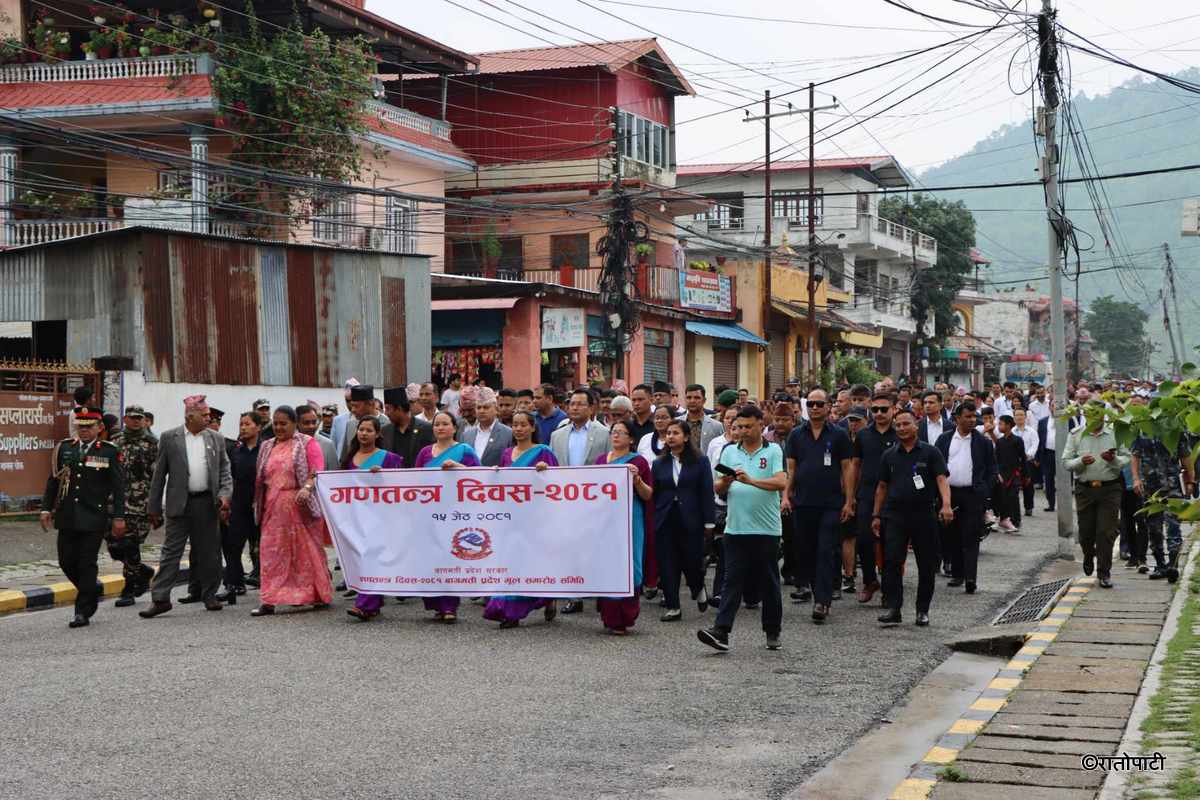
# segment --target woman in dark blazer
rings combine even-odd
[[[708,598],[705,590],[704,537],[705,528],[714,526],[715,509],[712,470],[707,458],[697,453],[690,443],[690,434],[685,423],[675,419],[667,426],[663,436],[667,447],[652,463],[655,535],[660,574],[660,587],[663,591],[666,611],[661,621],[669,622],[681,619],[679,588],[682,574],[701,613],[707,609]]]

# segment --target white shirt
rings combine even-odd
[[[677,487],[678,485],[682,464],[681,460],[673,454],[671,457],[672,463],[673,479]]]
[[[1049,415],[1047,425],[1046,442],[1045,446],[1048,451],[1054,452],[1056,448],[1056,427],[1053,415]]]
[[[943,417],[939,414],[935,419],[925,418],[927,430],[927,435],[926,442],[930,444],[935,444],[938,438],[943,433],[944,427]]]
[[[203,430],[196,435],[185,429],[184,434],[188,471],[188,489],[189,493],[203,492],[209,490],[209,476],[207,466],[205,437]]]
[[[1002,395],[994,400],[993,408],[997,422],[1002,415],[1012,415],[1012,404],[1007,397]]]
[[[973,460],[971,450],[971,434],[962,435],[956,430],[950,442],[948,463],[949,473],[949,484],[953,487],[971,487],[973,483]]]
[[[710,443],[706,454],[709,462],[712,467],[719,463],[720,456],[721,452],[729,442],[726,436],[723,434],[714,438]],[[716,505],[722,506],[726,506],[726,501],[718,495],[715,495]],[[714,481],[721,476],[713,470]]]
[[[481,426],[478,427],[474,442],[474,451],[481,457],[486,448],[490,439],[495,423],[486,429]]]
[[[1030,401],[1027,414],[1031,417],[1035,428],[1039,420],[1051,416],[1051,410],[1048,401],[1034,399]]]
[[[1014,427],[1012,431],[1013,435],[1023,440],[1026,457],[1028,459],[1036,459],[1038,450],[1038,438],[1036,429],[1027,426],[1023,428]]]
[[[448,388],[442,393],[441,399],[441,403],[445,409],[456,417],[460,415],[460,405],[461,391]]]

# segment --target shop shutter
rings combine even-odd
[[[659,381],[670,382],[670,349],[666,347],[644,345],[644,381],[648,383]]]
[[[713,383],[714,387],[722,384],[735,389],[739,388],[738,362],[739,350],[735,349],[713,347]]]
[[[770,345],[768,353],[768,394],[785,388],[786,376],[787,334],[771,332],[770,337]]]

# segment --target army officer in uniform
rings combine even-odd
[[[86,627],[97,608],[99,594],[97,584],[98,571],[97,558],[101,544],[111,524],[112,536],[118,539],[126,534],[124,515],[124,472],[119,449],[111,443],[99,439],[102,415],[98,409],[79,407],[73,411],[77,437],[61,440],[54,454],[52,472],[47,482],[40,519],[43,529],[48,531],[52,520],[58,531],[57,545],[60,567],[77,590],[73,617],[69,624],[71,628]]]

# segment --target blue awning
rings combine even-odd
[[[687,332],[698,335],[741,342],[745,342],[765,347],[769,345],[767,341],[755,335],[738,325],[730,323],[722,323],[689,321],[684,324]]]

